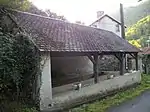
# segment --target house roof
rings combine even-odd
[[[97,22],[101,20],[105,17],[107,17],[111,19],[111,20],[116,22],[117,23],[121,25],[121,22],[120,22],[107,14],[103,14],[103,15],[91,24],[90,25],[90,26]],[[126,26],[125,27],[126,29]]]
[[[118,52],[122,51],[127,52],[139,52],[139,49],[138,49],[130,44],[125,40],[121,38],[112,32],[94,28],[87,26],[80,25],[66,22],[59,20],[53,19],[46,17],[41,16],[34,14],[29,14],[31,13],[17,11],[11,10],[12,11],[8,11],[15,16],[15,20],[19,26],[23,28],[27,33],[31,35],[33,39],[41,51],[48,51],[55,52],[53,51],[60,52]]]
[[[150,53],[150,47],[144,47],[142,50],[141,54],[149,55]]]

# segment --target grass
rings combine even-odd
[[[142,75],[142,79],[141,84],[134,88],[129,89],[122,92],[119,92],[113,96],[106,97],[105,99],[99,100],[89,104],[85,104],[79,107],[75,108],[69,111],[72,112],[106,112],[107,109],[112,106],[118,105],[125,101],[130,100],[135,97],[139,95],[143,92],[149,89],[150,89],[150,75]]]

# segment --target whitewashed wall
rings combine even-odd
[[[116,26],[118,23],[114,21],[106,16],[107,17],[105,17],[99,21],[96,22],[92,25],[90,26],[97,26],[97,28],[98,28],[110,31],[114,32],[116,34],[121,37],[121,26],[119,23],[119,32],[115,29],[117,29]]]
[[[51,62],[50,53],[46,54],[43,54],[42,57],[41,65],[44,65],[40,67],[42,68],[42,71],[41,81],[40,96],[40,110],[48,109],[50,104],[52,103],[52,90],[51,75]]]
[[[91,101],[104,96],[108,94],[109,94],[109,92],[115,91],[121,88],[127,87],[135,84],[140,83],[141,79],[141,75],[140,71],[135,71],[131,73],[127,73],[122,76],[118,76],[111,79],[106,80],[102,81],[96,84],[94,84],[94,79],[89,79],[89,82],[92,82],[92,85],[84,87],[83,87],[79,90],[73,90],[65,93],[59,94],[53,97],[54,106],[51,108],[55,109],[56,107],[59,108],[69,108],[73,106],[79,105],[83,103],[87,102],[91,100]],[[64,86],[60,87],[58,88],[64,88]]]

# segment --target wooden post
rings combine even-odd
[[[136,53],[135,56],[136,67],[136,71],[138,71],[138,53]]]
[[[93,67],[94,73],[94,82],[97,83],[98,83],[98,55],[94,55],[94,62],[95,62]]]
[[[124,53],[121,53],[120,56],[120,75],[124,75],[125,66],[125,62],[124,64],[125,60],[125,56]]]

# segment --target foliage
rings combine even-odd
[[[15,101],[11,101],[5,100],[7,101],[3,101],[0,105],[0,112],[7,112],[5,111],[10,112],[38,112],[35,107],[31,107]]]
[[[52,18],[61,20],[66,21],[68,20],[62,15],[58,15],[57,13],[53,12],[49,9],[43,10],[38,9],[36,6],[31,3],[29,9],[25,10],[28,12],[40,15],[45,16]]]
[[[129,43],[137,47],[137,48],[141,48],[140,41],[140,39],[136,40],[129,40]]]
[[[82,25],[86,24],[85,23],[81,21],[75,21],[75,23]]]
[[[145,55],[142,57],[142,61],[144,65],[144,71],[146,74],[150,73],[150,55]]]
[[[139,95],[143,92],[148,89],[150,89],[150,75],[142,75],[142,79],[141,84],[134,88],[129,89],[123,92],[119,92],[113,96],[106,97],[105,99],[99,100],[95,102],[90,104],[86,104],[74,109],[70,110],[72,112],[104,112],[110,107],[116,105],[118,105],[127,100],[129,100]]]
[[[147,16],[148,15],[150,15],[150,0],[145,0],[147,1],[139,2],[140,4],[136,6],[127,8],[125,8],[124,12],[125,10],[125,12],[124,16],[125,14],[124,18],[125,16],[125,21],[126,25],[128,25],[129,26],[134,24],[139,20]]]
[[[59,19],[65,21],[67,21],[65,17],[63,15],[61,16],[57,15],[56,13],[52,12],[48,9],[45,10],[45,11],[48,16],[49,17]]]
[[[125,24],[128,26],[130,26],[134,24],[139,20],[149,15],[150,15],[150,0],[144,0],[141,2],[139,2],[139,5],[137,5],[129,7],[125,7],[124,10],[124,16]],[[114,17],[118,20],[120,20],[120,18],[119,13],[120,15],[119,11],[120,10],[117,11],[113,14],[111,15]],[[138,3],[138,0],[137,1]]]
[[[29,8],[31,3],[27,0],[0,0],[0,5],[6,7],[13,8],[14,9],[25,10]]]
[[[129,27],[126,33],[126,37],[128,41],[129,40],[130,43],[138,47],[146,47],[147,45],[147,41],[150,37],[150,16],[148,16],[140,20],[135,24],[133,26]]]
[[[36,6],[31,3],[31,4],[28,10],[25,10],[28,12],[40,15],[45,16],[52,18],[61,20],[66,21],[68,20],[62,15],[61,16],[54,12],[50,11],[50,9],[46,9],[45,11],[43,10],[38,9]]]
[[[28,1],[30,0],[0,0],[0,6],[2,6],[6,8],[6,7],[9,8],[15,9],[28,12],[40,15],[49,17],[62,20],[64,21],[68,21],[67,20],[63,15],[61,16],[60,16],[57,14],[51,11],[49,10],[51,9],[47,9],[44,11],[39,9],[32,3]]]
[[[147,1],[140,2],[140,4],[136,6],[127,8],[125,8],[125,23],[129,26],[134,24],[139,20],[147,16],[148,15],[150,15],[150,0],[145,0]]]
[[[5,95],[3,96],[8,96],[14,99],[16,96],[18,99],[18,96],[25,96],[25,97],[30,99],[31,101],[32,88],[34,81],[37,76],[37,74],[40,75],[39,72],[39,58],[38,51],[35,47],[31,40],[29,40],[28,36],[24,34],[21,33],[16,35],[13,35],[7,32],[4,32],[0,31],[0,80],[0,94]]]

